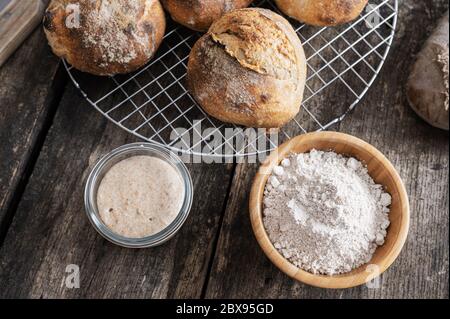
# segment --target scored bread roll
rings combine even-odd
[[[224,14],[235,9],[239,9],[244,8],[251,4],[254,0],[162,0],[162,3],[165,8],[170,14],[173,20],[191,29],[198,31],[206,31],[214,21],[221,17]]]
[[[252,127],[278,128],[282,126],[297,115],[302,101],[306,76],[306,60],[300,40],[288,21],[272,11],[258,8],[236,10],[226,14],[212,25],[208,32],[194,45],[189,58],[187,79],[190,92],[204,110],[213,117],[226,122]]]
[[[278,7],[285,14],[299,21],[310,25],[319,26],[333,26],[349,22],[357,18],[361,13],[367,4],[369,0],[275,0]]]
[[[92,0],[88,1],[66,0],[52,0],[47,9],[44,18],[44,29],[53,52],[60,57],[64,58],[75,68],[82,71],[101,76],[132,72],[145,64],[153,57],[163,38],[166,24],[164,12],[159,0]]]

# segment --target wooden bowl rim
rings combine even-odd
[[[283,272],[294,279],[312,286],[323,288],[338,289],[349,288],[361,285],[375,278],[368,272],[352,273],[356,270],[349,273],[335,276],[316,275],[296,267],[281,255],[271,242],[264,227],[262,216],[262,199],[266,183],[271,171],[290,151],[295,145],[306,142],[311,143],[323,141],[332,142],[336,144],[349,144],[361,151],[369,153],[372,157],[377,158],[387,172],[396,188],[390,194],[398,193],[399,206],[401,211],[400,229],[392,247],[381,259],[378,263],[380,269],[378,276],[388,269],[400,253],[406,241],[409,229],[410,217],[410,210],[408,196],[402,179],[390,161],[378,150],[368,143],[356,137],[347,134],[336,132],[314,132],[300,135],[288,140],[271,153],[261,165],[254,179],[250,194],[249,209],[252,228],[258,243],[268,258]],[[367,264],[358,268],[365,267]]]

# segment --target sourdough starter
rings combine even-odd
[[[100,216],[106,226],[119,235],[130,238],[141,238],[155,234],[164,229],[175,220],[182,207],[185,194],[184,184],[180,175],[174,167],[159,158],[148,156],[134,156],[115,164],[105,175],[100,184],[97,195],[97,205]]]

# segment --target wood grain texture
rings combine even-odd
[[[86,179],[96,160],[102,155],[116,147],[136,140],[128,134],[109,123],[80,97],[74,87],[70,85],[64,95],[56,116],[16,214],[0,254],[0,297],[21,297],[44,298],[59,297],[122,298],[126,297],[147,298],[186,297],[197,298],[201,295],[213,247],[213,241],[223,209],[231,173],[232,166],[190,166],[193,179],[195,196],[192,211],[181,231],[167,243],[157,248],[134,250],[117,247],[103,239],[90,225],[84,211],[83,194]],[[63,283],[66,275],[65,268],[69,264],[80,265],[81,289],[67,289]],[[97,85],[98,90],[104,90],[101,85]]]
[[[15,0],[11,0],[6,4],[2,5],[3,9],[0,8],[0,67],[20,45],[37,25],[40,23],[45,7],[46,0],[35,0],[31,1]]]
[[[0,11],[4,8],[5,8],[7,4],[10,4],[8,3],[12,0],[0,0]]]
[[[105,120],[87,104],[70,83],[67,87],[41,151],[38,141],[41,130],[53,117],[46,106],[53,103],[55,88],[63,83],[58,77],[53,81],[58,62],[51,54],[41,30],[35,32],[0,71],[0,137],[3,143],[0,149],[0,226],[4,225],[5,212],[16,213],[0,251],[0,298],[28,297],[87,298],[131,297],[144,298],[182,297],[309,298],[449,298],[449,260],[448,133],[431,127],[415,115],[407,105],[404,90],[409,68],[435,22],[449,6],[444,0],[430,1],[401,0],[398,32],[391,53],[380,77],[356,111],[335,129],[357,136],[373,144],[393,162],[405,182],[411,203],[411,226],[408,240],[399,258],[382,277],[380,289],[369,289],[364,286],[346,290],[325,290],[311,287],[295,282],[272,265],[259,247],[252,232],[248,212],[248,196],[258,165],[241,163],[233,175],[233,165],[192,164],[189,168],[193,174],[195,192],[193,209],[180,233],[163,246],[151,249],[131,250],[114,246],[100,237],[90,225],[85,215],[82,194],[87,175],[97,158],[115,147],[136,140]],[[81,289],[67,289],[64,284],[67,264],[80,265]],[[351,97],[335,90],[322,99],[332,104]],[[31,153],[40,153],[30,179],[24,173],[30,165]],[[10,203],[21,194],[15,190],[29,181],[17,209]],[[99,90],[106,89],[93,77],[91,85]]]
[[[24,174],[36,144],[43,129],[52,116],[52,105],[60,90],[60,84],[64,81],[58,72],[59,60],[52,55],[44,40],[43,30],[39,29],[35,31],[17,53],[12,56],[6,65],[0,68],[0,138],[1,142],[0,153],[0,243],[3,236],[3,232],[9,209],[21,183],[22,179],[27,178]]]
[[[411,205],[411,225],[408,240],[398,259],[381,278],[379,289],[370,289],[365,286],[343,290],[326,290],[315,288],[293,281],[273,266],[260,249],[252,233],[248,213],[248,191],[257,167],[253,164],[239,164],[234,178],[213,266],[206,296],[210,298],[417,298],[449,298],[449,234],[448,155],[449,147],[448,132],[432,128],[415,115],[406,102],[404,88],[414,57],[438,20],[449,6],[446,1],[421,2],[410,0],[402,0],[400,4],[400,11],[398,32],[390,55],[379,79],[353,114],[335,129],[354,135],[367,141],[382,151],[398,170],[406,185]],[[337,96],[340,92],[330,92]]]

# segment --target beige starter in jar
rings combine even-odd
[[[119,235],[129,238],[142,238],[156,234],[166,228],[175,220],[183,205],[185,190],[182,178],[176,169],[168,163],[156,157],[142,155],[130,157],[119,162],[110,168],[104,176],[99,186],[97,194],[97,206],[99,214],[104,224],[112,231]]]

